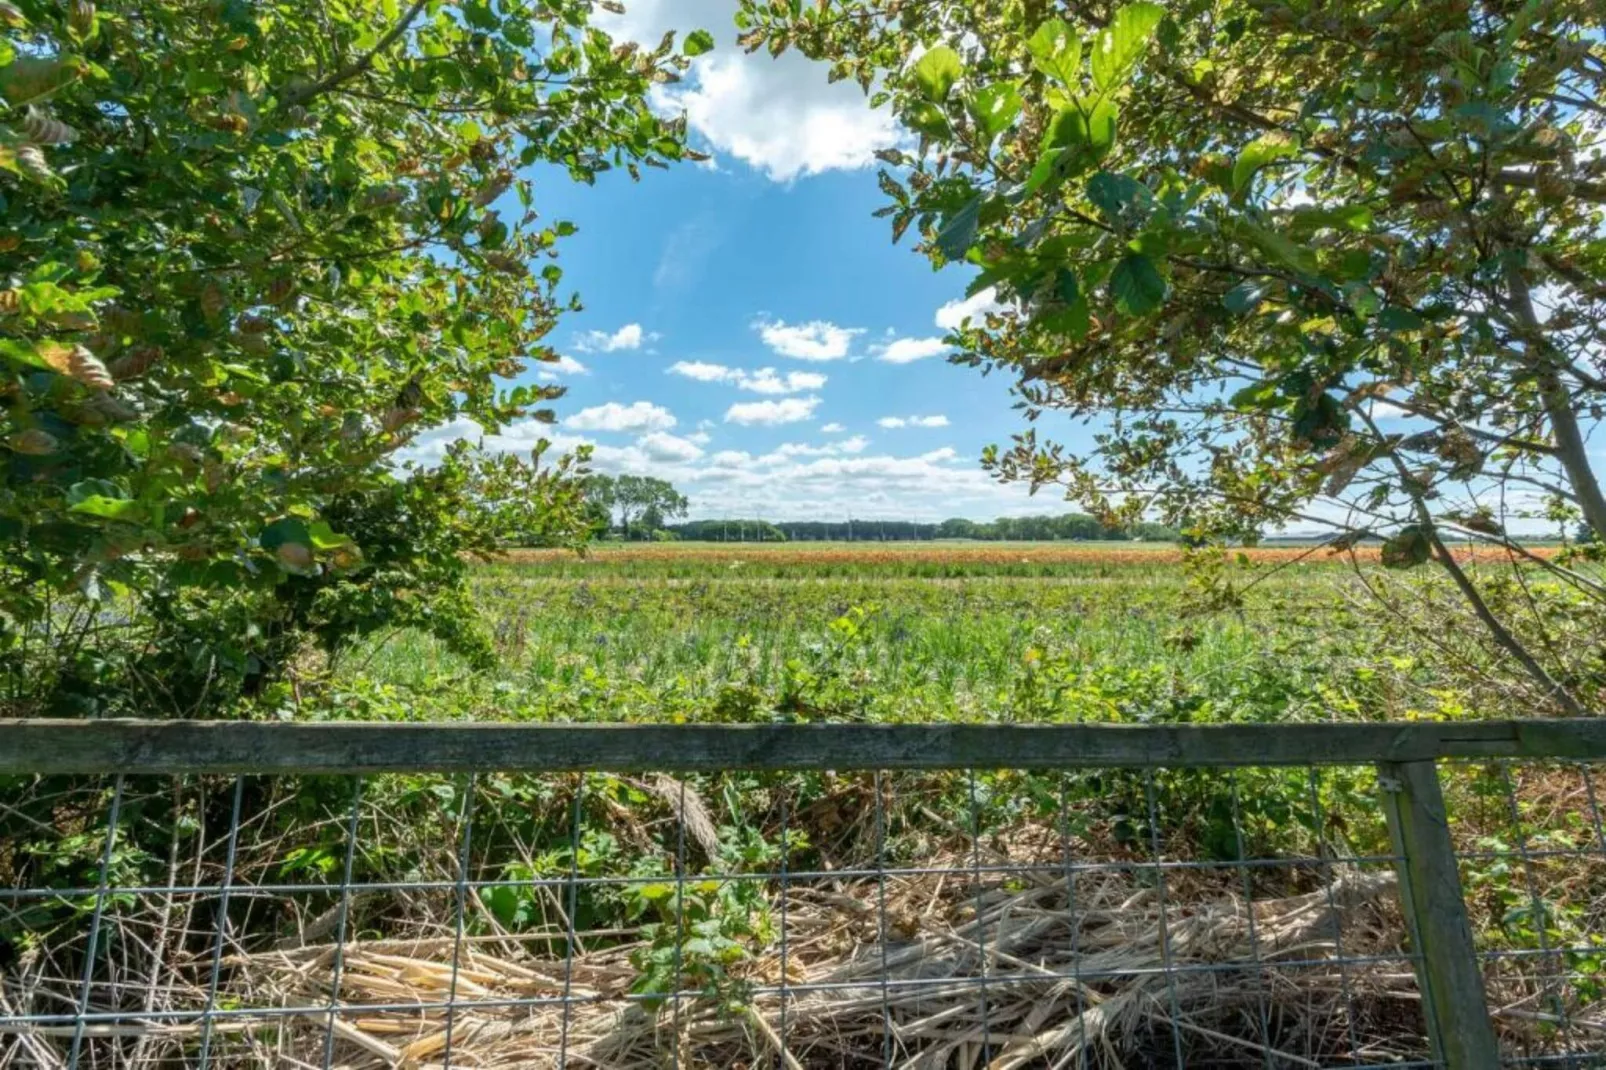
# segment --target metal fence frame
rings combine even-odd
[[[1375,766],[1396,860],[1399,894],[1410,937],[1429,1041],[1436,1063],[1455,1070],[1491,1069],[1501,1065],[1437,770],[1443,759],[1606,760],[1606,720],[1216,725],[550,725],[391,723],[304,723],[0,720],[0,775],[84,774],[88,775],[287,774],[662,772],[948,769],[1228,768],[1286,766]]]

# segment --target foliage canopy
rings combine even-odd
[[[286,583],[330,587],[373,580],[370,537],[388,545],[389,586],[427,591],[476,525],[418,515],[488,502],[484,489],[434,495],[436,481],[469,487],[478,479],[541,480],[459,456],[410,487],[392,458],[422,430],[464,416],[493,431],[515,417],[543,417],[558,388],[498,385],[532,360],[554,359],[541,343],[562,308],[556,248],[573,224],[540,216],[530,169],[589,183],[608,169],[665,165],[684,156],[682,123],[657,117],[645,104],[651,85],[675,79],[704,37],[639,50],[588,26],[590,0],[330,5],[213,0],[179,5],[138,0],[114,8],[25,0],[0,5],[0,464],[0,653],[18,658],[23,635],[71,602],[92,607],[126,598],[165,608],[236,595],[261,602],[232,633],[243,640],[283,618]],[[403,547],[390,535],[340,526],[378,517],[459,535]],[[543,481],[536,505],[573,513],[547,533],[564,539],[581,530],[577,503]]]
[[[1361,2],[1336,5],[1297,0],[1054,5],[1020,0],[832,0],[816,5],[747,3],[738,19],[748,49],[797,47],[892,106],[919,143],[882,153],[893,239],[913,227],[934,264],[964,263],[976,270],[971,294],[993,286],[1010,307],[956,332],[969,364],[1013,374],[1028,418],[1050,409],[1098,422],[1093,447],[1075,455],[1028,432],[986,460],[1001,477],[1055,485],[1100,512],[1159,515],[1208,535],[1253,539],[1265,528],[1298,520],[1333,525],[1340,549],[1369,534],[1386,538],[1391,565],[1442,564],[1490,633],[1550,700],[1572,711],[1604,682],[1599,655],[1543,666],[1446,549],[1452,535],[1504,543],[1514,517],[1575,517],[1606,533],[1606,504],[1585,443],[1606,402],[1606,46],[1606,10],[1582,0]],[[1561,565],[1546,565],[1570,606],[1593,605],[1585,634],[1599,634],[1601,585]]]

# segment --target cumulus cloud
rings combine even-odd
[[[911,427],[930,428],[937,428],[949,426],[949,421],[945,414],[935,414],[930,416],[888,417],[880,418],[877,422],[879,426],[888,429],[898,429]]]
[[[836,422],[831,422],[823,426],[820,430],[825,433],[839,433],[845,431],[844,425]]]
[[[823,387],[828,380],[824,374],[805,372],[789,372],[783,375],[768,367],[751,371],[713,363],[680,361],[668,367],[667,372],[704,382],[719,382],[734,385],[738,388],[761,394],[776,395],[805,392]]]
[[[864,333],[863,328],[845,328],[826,321],[813,321],[797,324],[788,324],[780,320],[756,323],[763,342],[778,354],[797,359],[815,361],[829,361],[846,357],[855,337]]]
[[[780,425],[805,421],[813,418],[814,411],[820,403],[820,398],[812,396],[805,398],[792,397],[779,400],[771,400],[733,404],[725,413],[724,421],[745,425]]]
[[[563,376],[584,376],[590,374],[590,370],[581,362],[567,355],[561,355],[554,361],[536,362],[537,378],[544,381],[553,381]]]
[[[938,328],[950,331],[960,329],[969,319],[973,326],[979,326],[987,313],[1000,313],[1009,311],[1009,306],[998,302],[996,291],[993,287],[987,287],[971,297],[948,302],[939,308],[933,319]]]
[[[733,46],[732,6],[728,0],[631,0],[624,15],[597,14],[597,23],[615,37],[654,47],[666,30],[704,26],[716,35],[717,49],[696,59],[681,84],[657,88],[653,104],[665,113],[685,113],[690,129],[720,156],[731,156],[781,182],[834,170],[872,166],[874,150],[896,144],[902,136],[888,108],[870,109],[859,86],[850,79],[828,84],[823,67],[792,50],[775,59],[762,50],[749,56]]]
[[[629,323],[611,333],[597,330],[586,331],[574,344],[574,348],[582,352],[611,352],[640,349],[645,342],[656,339],[658,335],[645,332],[639,323]]]
[[[942,355],[950,351],[942,338],[934,337],[925,338],[899,338],[883,346],[874,347],[878,359],[889,363],[902,364]]]
[[[627,406],[612,402],[580,410],[562,422],[566,428],[583,431],[626,432],[664,431],[675,426],[677,420],[666,408],[644,401],[637,401]]]
[[[663,432],[654,432],[641,436],[635,444],[645,452],[648,457],[655,461],[686,462],[692,461],[702,456],[704,452],[696,442],[692,441],[692,436],[682,437]]]
[[[474,422],[464,419],[422,432],[398,459],[437,463],[450,443],[459,439],[481,442],[486,449],[527,455],[538,439],[550,439],[556,452],[570,452],[583,444],[593,448],[592,466],[601,472],[652,475],[669,480],[690,497],[694,518],[737,512],[780,520],[846,516],[849,501],[855,515],[936,521],[949,516],[988,517],[1043,512],[1044,505],[1017,485],[999,485],[948,447],[912,456],[869,453],[864,436],[820,445],[789,444],[762,454],[730,449],[694,457],[682,442],[702,443],[649,431],[625,445],[601,443],[527,419],[513,423],[496,436],[486,436]]]

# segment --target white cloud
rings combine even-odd
[[[789,372],[784,375],[778,375],[773,368],[763,368],[749,376],[745,375],[735,383],[739,388],[762,394],[787,394],[819,389],[828,381],[824,374],[808,372]]]
[[[674,374],[704,382],[717,382],[724,381],[735,370],[726,366],[714,363],[679,361],[667,368],[667,373]]]
[[[950,516],[980,518],[1045,512],[1050,507],[1040,498],[1029,498],[1022,486],[996,484],[982,470],[945,448],[914,456],[870,454],[859,445],[863,438],[819,445],[792,445],[756,455],[747,451],[725,450],[688,460],[670,459],[677,455],[690,457],[690,451],[650,432],[628,445],[609,445],[526,419],[507,426],[500,435],[486,436],[474,422],[464,419],[422,432],[398,459],[437,464],[450,443],[459,439],[482,442],[486,449],[526,455],[540,437],[551,439],[555,453],[570,452],[582,444],[594,447],[592,466],[601,472],[652,475],[669,480],[691,499],[691,516],[760,515],[774,520],[844,518],[850,509],[858,517],[938,520]]]
[[[934,323],[938,328],[950,331],[960,329],[968,318],[974,326],[980,326],[985,315],[989,313],[1000,313],[1009,311],[1009,307],[997,301],[996,289],[989,287],[978,292],[972,297],[950,301],[939,308],[934,317]]]
[[[820,430],[825,433],[839,433],[845,431],[844,425],[836,422],[832,422],[823,426]]]
[[[897,429],[909,427],[936,428],[949,426],[949,421],[945,414],[935,414],[930,416],[886,417],[880,418],[877,422],[879,426],[888,429]]]
[[[633,40],[647,47],[655,46],[665,31],[705,27],[713,33],[718,44],[714,51],[696,59],[682,84],[657,88],[653,96],[654,105],[668,114],[685,112],[690,129],[719,154],[733,156],[779,182],[838,169],[870,167],[875,149],[896,144],[902,136],[888,108],[870,109],[861,88],[850,79],[830,84],[824,67],[792,50],[775,59],[762,49],[749,56],[733,45],[731,0],[630,0],[625,15],[596,14],[596,24],[617,38]]]
[[[676,419],[666,408],[644,401],[637,401],[627,406],[611,402],[581,410],[563,421],[565,427],[582,431],[637,432],[664,431],[676,425]]]
[[[659,95],[663,102],[686,113],[688,124],[720,153],[728,153],[780,183],[833,170],[851,170],[871,166],[875,150],[896,144],[900,139],[898,128],[886,109],[871,110],[858,86],[849,80],[827,85],[822,67],[791,51],[775,61],[761,52],[755,58],[732,53],[709,55],[698,64],[686,88],[663,90]]]
[[[689,437],[681,437],[663,432],[652,432],[638,439],[636,445],[644,451],[648,457],[655,461],[686,462],[695,460],[703,455],[703,450]]]
[[[656,339],[657,334],[645,332],[639,323],[629,323],[611,333],[595,330],[587,331],[574,343],[574,348],[582,352],[611,352],[640,349],[644,342]]]
[[[680,361],[670,366],[667,372],[705,382],[724,382],[752,392],[770,395],[797,393],[822,388],[828,380],[824,374],[806,372],[789,372],[783,375],[768,367],[750,371],[713,363]]]
[[[564,375],[577,376],[590,375],[590,370],[583,363],[568,355],[561,355],[554,361],[546,361],[536,362],[537,378],[543,381],[554,381]]]
[[[899,338],[883,346],[875,347],[878,359],[885,362],[898,364],[909,363],[930,357],[939,356],[949,352],[949,348],[941,338],[929,337],[927,338]]]
[[[869,439],[863,436],[855,436],[836,442],[816,445],[803,443],[786,443],[779,446],[769,453],[754,460],[758,465],[774,465],[791,458],[802,457],[841,456],[862,453],[869,444]]]
[[[711,441],[712,437],[708,432],[699,430],[685,436],[685,439],[699,446],[706,446]]]
[[[803,360],[824,361],[840,359],[846,356],[854,338],[865,332],[860,328],[845,328],[826,321],[814,321],[791,325],[779,320],[769,322],[761,321],[756,325],[765,344],[781,355]]]
[[[726,422],[748,425],[754,424],[775,425],[794,423],[811,419],[821,399],[817,397],[798,398],[794,397],[780,400],[771,400],[734,404],[724,413]]]

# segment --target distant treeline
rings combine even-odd
[[[667,527],[677,539],[692,541],[739,542],[819,541],[926,541],[944,539],[1041,541],[1060,540],[1096,541],[1103,540],[1177,541],[1179,532],[1162,524],[1144,522],[1129,528],[1108,528],[1090,515],[1072,513],[1054,516],[1005,517],[986,522],[954,518],[935,523],[890,520],[793,521],[780,522],[746,519],[696,520]]]

